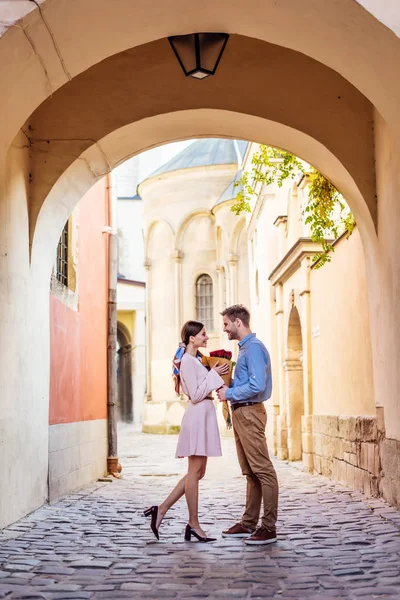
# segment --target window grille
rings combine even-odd
[[[206,274],[201,274],[196,281],[196,319],[204,324],[207,331],[214,330],[213,291],[213,283],[211,277]]]
[[[56,272],[56,276],[57,280],[67,287],[68,285],[68,220],[62,231],[60,239],[58,244],[57,251]]]

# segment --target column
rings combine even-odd
[[[231,252],[228,256],[228,262],[230,273],[230,297],[229,304],[232,305],[237,304],[238,292],[237,269],[238,256]]]
[[[287,358],[283,364],[285,373],[286,387],[286,411],[287,433],[287,448],[289,460],[302,460],[302,432],[303,396],[303,368],[302,361],[298,358]]]
[[[218,312],[219,314],[226,306],[226,298],[225,275],[225,271],[224,267],[217,263],[216,269],[218,277],[218,296],[217,300]],[[222,348],[224,343],[226,339],[225,334],[223,334],[222,327],[220,327],[220,347]]]
[[[310,275],[310,257],[304,257],[301,263],[301,272],[302,276],[300,289],[301,305],[301,315],[303,346],[303,378],[304,400],[304,415],[302,418],[302,432],[303,462],[308,471],[312,472],[314,467],[313,452],[312,418],[313,414],[312,387],[312,337],[311,332],[312,328],[311,319]]]
[[[180,336],[182,325],[182,281],[182,261],[183,255],[182,251],[175,249],[172,255],[172,258],[174,262],[174,285],[175,307],[175,321],[176,339],[180,341]]]
[[[151,301],[151,261],[146,258],[144,265],[146,272],[146,314],[145,318],[146,328],[146,387],[145,402],[151,402],[152,398],[151,390],[152,386],[151,368],[152,350],[151,325],[151,312],[152,308]]]
[[[279,403],[280,413],[277,417],[277,454],[279,459],[285,460],[288,458],[287,441],[287,432],[285,379],[283,367],[284,359],[284,320],[283,297],[283,287],[281,283],[276,286],[276,304],[277,336],[278,358],[278,375],[279,397]]]

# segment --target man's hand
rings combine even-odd
[[[226,385],[225,385],[220,388],[216,390],[218,397],[219,401],[221,401],[221,402],[226,400],[226,390],[229,389]]]

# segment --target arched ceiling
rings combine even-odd
[[[94,175],[105,174],[115,165],[116,155],[122,151],[104,141],[113,138],[113,132],[158,115],[169,115],[173,112],[210,110],[227,111],[242,116],[248,115],[287,127],[313,139],[335,156],[351,176],[365,201],[372,221],[376,219],[373,137],[373,108],[370,102],[351,84],[331,69],[297,52],[252,38],[235,35],[229,40],[229,50],[219,68],[218,75],[201,82],[183,77],[165,38],[112,56],[82,73],[63,86],[38,108],[23,127],[30,146],[31,170],[30,218],[32,232],[43,203],[58,179],[76,159],[91,149],[92,160],[97,157],[90,167]],[[234,131],[219,132],[215,124],[209,125],[203,121],[201,135],[216,135],[234,136]],[[257,132],[248,130],[241,139],[268,141],[268,132],[259,140]],[[155,131],[150,137],[157,144],[167,141]],[[248,66],[237,78],[237,64],[244,61]],[[178,130],[168,132],[173,137],[181,137]],[[144,143],[146,148],[152,144],[149,138]],[[300,154],[307,159],[310,151]],[[329,176],[335,180],[336,174],[331,172]]]
[[[63,172],[48,194],[45,202],[39,211],[35,227],[32,231],[32,264],[37,266],[47,261],[49,272],[52,266],[52,252],[57,242],[63,224],[81,198],[92,185],[109,171],[109,162],[113,166],[144,150],[164,143],[203,136],[216,137],[229,137],[269,144],[290,150],[315,166],[329,177],[349,202],[359,224],[367,258],[373,259],[375,253],[376,235],[373,221],[367,205],[354,179],[337,157],[318,141],[295,129],[263,118],[224,110],[211,109],[176,111],[147,118],[125,126],[111,133],[100,141],[101,151],[98,144],[93,144],[72,162]]]
[[[45,0],[40,9],[36,8],[7,30],[0,40],[0,88],[8,91],[0,97],[0,114],[7,115],[0,140],[0,151],[8,147],[20,127],[39,104],[66,82],[108,57],[134,47],[175,34],[197,31],[223,31],[262,40],[300,52],[328,66],[342,75],[368,98],[388,123],[400,132],[400,80],[396,67],[400,62],[400,40],[379,18],[385,23],[393,22],[397,31],[398,12],[394,0],[385,3],[385,7],[373,6],[370,0],[362,0],[367,9],[354,0],[327,0],[323,2],[312,0],[267,0],[261,3],[257,0],[221,0],[217,3],[212,0],[205,0],[201,3],[190,0],[154,0],[151,4],[134,0]],[[240,82],[243,72],[250,66],[238,56],[236,80]],[[3,3],[3,11],[9,10],[14,1]],[[28,11],[34,2],[24,2]],[[268,69],[266,64],[264,77],[268,78]],[[368,10],[374,11],[378,18],[374,17]]]

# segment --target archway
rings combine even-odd
[[[366,204],[353,178],[334,155],[319,142],[298,130],[257,117],[220,110],[201,109],[161,115],[131,124],[116,132],[111,133],[104,142],[110,144],[106,165],[103,157],[98,164],[98,147],[94,145],[74,161],[53,186],[40,212],[33,238],[31,271],[37,283],[36,291],[38,299],[45,291],[44,279],[51,266],[52,246],[56,241],[65,218],[88,188],[113,165],[123,161],[125,157],[133,155],[144,149],[170,140],[204,136],[206,131],[217,136],[253,139],[292,149],[296,147],[301,151],[296,153],[308,158],[312,156],[315,163],[324,164],[324,171],[328,170],[333,180],[341,182],[353,200],[353,207],[357,206],[364,226],[363,230],[370,252],[371,266],[374,262],[374,252],[376,236],[373,223]],[[39,299],[38,305],[45,309]],[[148,370],[148,380],[152,376]],[[235,137],[231,132],[240,134]],[[98,169],[99,165],[106,170]]]
[[[289,461],[301,460],[302,456],[302,428],[301,423],[304,412],[303,366],[302,361],[303,347],[300,317],[297,309],[294,305],[290,311],[287,334],[287,340],[286,357],[284,362],[284,366],[286,379],[287,423],[288,432],[287,435],[288,455]]]
[[[1,300],[4,311],[2,337],[15,356],[23,356],[25,382],[19,382],[17,368],[12,366],[5,381],[4,402],[11,406],[14,396],[16,415],[27,397],[26,389],[36,389],[27,414],[44,424],[47,414],[48,362],[46,321],[48,305],[46,298],[52,251],[68,214],[86,190],[101,176],[130,155],[163,142],[195,136],[228,136],[267,143],[293,151],[325,173],[346,196],[360,225],[367,261],[374,357],[376,398],[389,398],[387,423],[394,437],[398,415],[399,381],[391,347],[396,347],[400,322],[395,308],[399,266],[396,252],[397,196],[400,155],[396,147],[400,125],[398,110],[400,91],[395,71],[400,49],[396,36],[352,0],[340,0],[322,8],[311,0],[302,5],[290,0],[273,7],[224,2],[209,11],[177,1],[167,7],[161,2],[153,6],[160,18],[150,20],[147,7],[127,1],[120,3],[117,13],[106,1],[85,0],[68,8],[57,0],[45,0],[42,16],[35,9],[23,23],[24,27],[11,29],[0,44],[2,89],[10,91],[0,99],[3,114],[8,114],[0,144],[2,277],[8,283]],[[231,52],[222,63],[217,77],[201,83],[185,80],[167,50],[166,35],[197,30],[218,30],[222,27],[229,32],[239,32],[230,39]],[[31,434],[28,440],[40,465],[35,470],[41,482],[46,471],[46,439]],[[32,506],[43,500],[45,485],[38,483]],[[6,442],[22,436],[15,428],[5,433]],[[381,205],[376,205],[375,168]],[[26,339],[21,348],[14,348],[14,339]],[[5,484],[15,476],[5,467]],[[376,233],[378,207],[380,240],[379,251]],[[293,90],[301,90],[294,111]],[[237,72],[241,73],[241,86],[237,85]],[[41,350],[33,357],[32,346]],[[279,94],[268,93],[270,89],[280,90]],[[16,291],[22,291],[16,304]],[[110,21],[115,25],[110,36]]]
[[[118,418],[125,422],[130,423],[134,420],[133,407],[133,392],[132,369],[132,346],[129,332],[124,324],[118,321],[117,326],[117,341],[118,345],[116,361],[117,359],[118,402]]]

